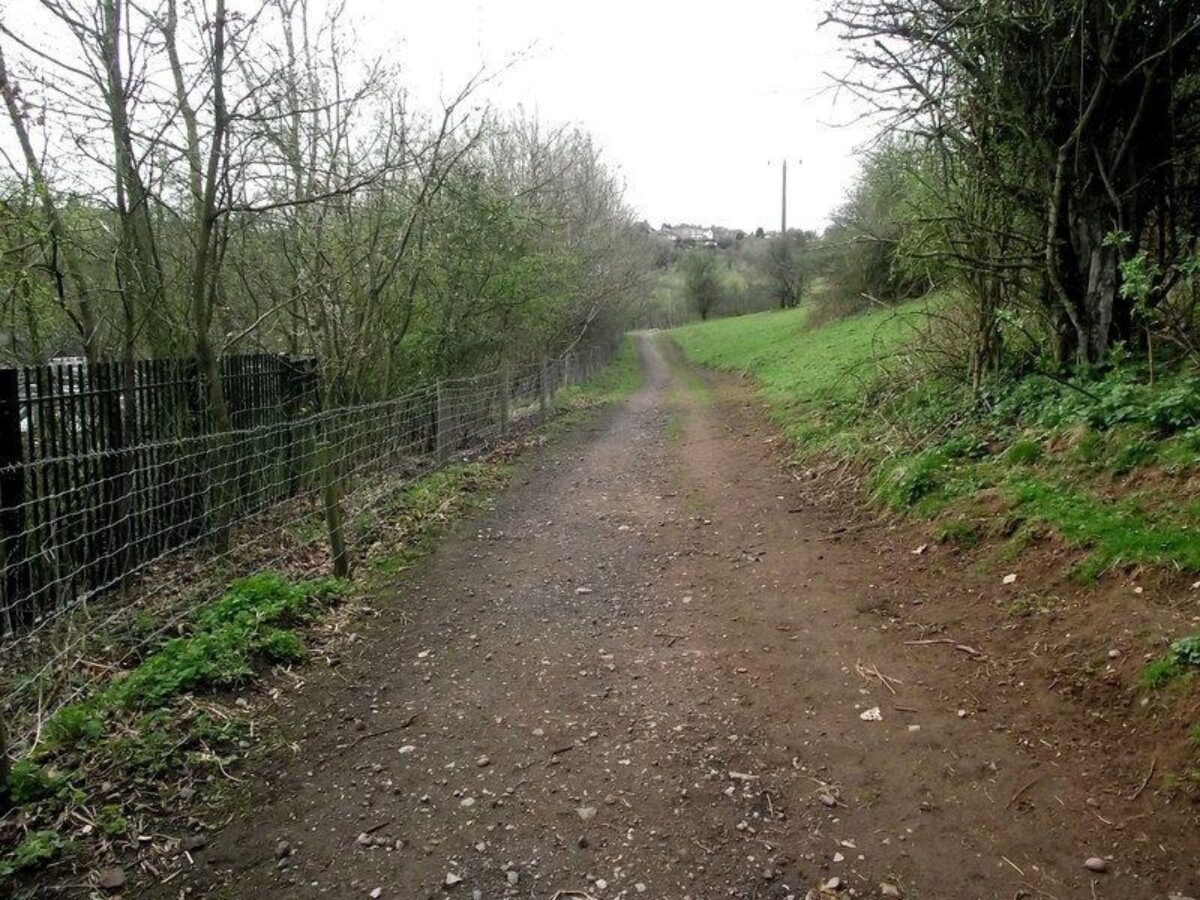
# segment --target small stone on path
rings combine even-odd
[[[125,871],[119,867],[111,867],[102,869],[97,873],[96,884],[104,890],[118,890],[126,884],[127,877]]]

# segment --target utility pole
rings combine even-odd
[[[781,235],[786,236],[787,232],[787,161],[785,157],[782,162],[782,178],[781,201]]]
[[[787,158],[781,158],[781,169],[782,176],[781,187],[781,221],[780,234],[786,236],[787,232],[787,176],[788,162]],[[797,158],[796,162],[801,165],[804,161]],[[768,161],[768,166],[773,165],[773,161]]]

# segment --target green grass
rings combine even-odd
[[[935,530],[934,535],[936,540],[940,543],[950,543],[965,547],[975,546],[980,540],[979,530],[974,524],[958,519],[950,519],[940,523]]]
[[[808,312],[803,308],[722,319],[676,328],[671,334],[689,357],[707,366],[752,374],[757,380],[777,420],[791,439],[804,446],[822,443],[838,437],[837,425],[861,407],[874,380],[877,363],[894,358],[909,331],[904,315],[887,310],[837,322],[820,329],[810,330],[806,324]]]
[[[1143,505],[1136,495],[1115,502],[1097,497],[1078,487],[1064,486],[1015,475],[1004,481],[1004,490],[1020,511],[1030,519],[1047,524],[1073,544],[1091,550],[1077,572],[1085,580],[1093,578],[1114,564],[1130,562],[1180,566],[1191,571],[1200,571],[1200,532],[1177,520],[1173,509],[1166,502]]]
[[[562,411],[575,412],[619,402],[635,392],[643,383],[634,340],[630,337],[626,337],[611,362],[592,378],[580,384],[567,387],[560,391],[556,397],[556,404]]]
[[[821,450],[856,460],[870,472],[868,484],[875,499],[893,509],[953,523],[975,508],[981,492],[990,491],[1003,502],[1004,527],[982,527],[985,532],[1025,535],[1014,553],[1027,546],[1036,526],[1052,529],[1067,542],[1088,552],[1075,571],[1085,580],[1119,564],[1151,564],[1200,571],[1200,504],[1189,481],[1200,468],[1200,379],[1187,368],[1159,372],[1153,381],[1140,368],[1123,360],[1102,376],[1067,384],[1040,375],[995,380],[975,396],[963,383],[922,373],[921,356],[909,353],[913,322],[934,299],[837,321],[822,328],[808,328],[806,308],[692,324],[671,332],[686,354],[698,363],[753,375],[777,422],[802,456]],[[967,536],[960,523],[937,532],[954,541]],[[1139,474],[1151,479],[1148,487],[1126,486],[1123,481]]]
[[[389,501],[374,511],[369,521],[356,523],[359,543],[378,543],[382,547],[368,557],[367,564],[377,572],[392,574],[407,569],[437,546],[448,526],[469,512],[488,503],[508,481],[512,470],[510,466],[487,460],[448,466],[423,477],[413,484],[395,493]],[[386,534],[372,534],[372,541],[365,540],[361,533],[368,530]]]
[[[1143,687],[1156,690],[1164,688],[1182,679],[1195,677],[1200,671],[1200,634],[1194,634],[1175,641],[1167,653],[1149,663],[1143,670],[1140,679]]]

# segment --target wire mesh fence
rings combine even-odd
[[[22,632],[94,592],[104,590],[147,561],[203,536],[210,496],[206,489],[214,469],[214,447],[222,446],[221,476],[237,478],[236,509],[211,508],[212,515],[243,516],[277,499],[280,491],[299,490],[298,484],[256,478],[264,468],[293,467],[292,427],[317,408],[316,362],[256,355],[224,358],[220,375],[234,431],[223,437],[214,434],[198,365],[192,360],[171,359],[92,365],[76,363],[0,371],[0,560],[0,637]]]
[[[150,624],[120,638],[134,655],[236,577],[284,560],[311,575],[330,570],[336,553],[323,506],[332,496],[349,523],[343,536],[349,556],[364,552],[387,522],[372,524],[368,513],[423,474],[476,453],[547,413],[558,390],[591,377],[609,361],[613,348],[596,349],[468,377],[420,385],[394,399],[321,410],[312,362],[284,369],[263,361],[229,371],[266,376],[241,385],[234,430],[195,432],[209,425],[186,380],[168,377],[179,368],[147,366],[130,393],[79,365],[11,393],[13,370],[0,374],[0,429],[13,428],[22,440],[21,458],[0,466],[0,694],[9,710],[30,702],[42,714],[80,692],[87,678],[55,676],[63,667],[86,658],[88,641],[111,625],[145,615]],[[167,389],[158,396],[151,387],[157,374]],[[92,423],[107,417],[115,421],[96,429]]]

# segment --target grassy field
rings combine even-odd
[[[726,319],[676,329],[672,334],[690,358],[706,365],[746,373],[756,378],[774,418],[802,456],[824,451],[855,459],[869,471],[868,484],[875,501],[934,521],[940,539],[973,543],[987,536],[1003,536],[1014,556],[1043,528],[1084,551],[1075,564],[1078,577],[1089,580],[1114,567],[1146,564],[1200,573],[1200,378],[1188,369],[1151,373],[1118,365],[1104,377],[1069,384],[1034,375],[989,384],[978,396],[953,381],[921,376],[921,360],[908,351],[923,308],[919,302],[809,329],[805,308]]]
[[[910,316],[917,310],[884,311],[838,322],[820,329],[807,328],[807,309],[800,308],[717,320],[685,326],[671,333],[690,358],[709,366],[752,374],[758,381],[778,424],[798,446],[811,450],[848,437],[855,412],[868,399],[870,386],[885,368],[903,356],[904,337],[910,332]]]

